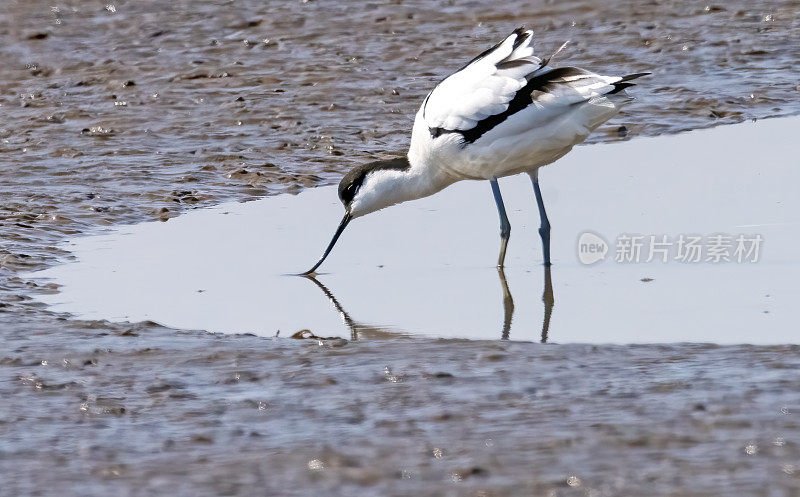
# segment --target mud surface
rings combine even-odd
[[[356,162],[405,150],[412,116],[425,94],[438,80],[521,23],[536,29],[538,51],[547,53],[569,38],[573,41],[561,61],[611,73],[653,71],[653,77],[634,90],[638,101],[591,139],[609,141],[793,113],[800,110],[795,66],[800,58],[797,2],[612,2],[393,3],[152,1],[40,1],[4,1],[0,7],[0,425],[0,495],[44,495],[59,487],[65,494],[286,495],[519,495],[791,495],[798,494],[797,349],[716,346],[596,347],[398,339],[373,343],[294,341],[181,332],[143,324],[125,326],[72,320],[30,302],[28,293],[57,291],[18,279],[16,272],[45,267],[66,256],[55,247],[63,238],[117,223],[170,218],[184,209],[331,184]]]
[[[720,347],[712,345],[616,346],[545,345],[529,343],[403,340],[361,342],[271,339],[248,336],[177,332],[144,323],[127,327],[66,321],[58,331],[39,332],[33,323],[4,323],[0,416],[0,495],[47,495],[55,487],[70,495],[435,495],[782,496],[800,493],[800,419],[799,356],[797,347]]]

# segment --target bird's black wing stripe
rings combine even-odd
[[[483,135],[516,113],[531,105],[537,96],[549,92],[557,81],[565,77],[583,75],[587,72],[571,67],[561,67],[540,75],[534,75],[523,88],[518,91],[509,103],[508,107],[504,112],[490,116],[480,121],[472,129],[460,131],[464,138],[465,144],[473,143]]]
[[[625,89],[636,85],[633,83],[622,82],[618,82],[613,84],[614,88],[612,91],[608,92],[608,94],[615,94]]]
[[[635,85],[635,83],[630,83],[629,81],[640,77],[650,75],[651,73],[644,72],[646,73],[638,73],[627,75],[622,77],[620,81],[613,83],[614,89],[607,94],[615,94],[627,88]]]
[[[431,136],[435,138],[447,133],[460,133],[463,137],[464,146],[476,141],[483,135],[500,124],[514,114],[526,108],[545,94],[551,93],[557,86],[568,84],[563,78],[581,76],[587,78],[596,78],[592,73],[575,67],[560,67],[542,74],[537,74],[538,69],[529,74],[527,84],[517,92],[504,112],[490,116],[478,122],[473,128],[466,130],[449,130],[441,128],[430,128]],[[631,80],[651,73],[637,73],[625,76],[619,81],[613,84],[613,89],[607,94],[614,94],[626,88],[634,85]]]
[[[474,62],[481,59],[499,47],[508,37],[504,38],[504,39],[478,55],[465,64],[456,71],[454,72],[459,72]],[[513,47],[515,49],[524,42],[528,38],[525,35],[525,30],[524,26],[514,29],[513,34],[517,34]]]
[[[641,77],[650,75],[653,73],[648,72],[645,72],[641,73],[637,73],[626,75],[621,78],[620,82],[624,82]]]
[[[433,91],[429,92],[425,99],[423,103],[422,110],[422,115],[424,121],[425,119],[425,115],[428,101],[432,92]]]
[[[516,29],[514,32],[517,36],[513,44],[512,51],[516,49],[520,46],[529,38],[530,34],[526,32],[524,26]]]
[[[516,36],[513,46],[512,51],[522,45],[530,36],[526,31],[525,27],[521,26],[513,31]],[[452,74],[456,74],[474,62],[481,59],[499,47],[508,37],[506,38],[481,53],[472,59]],[[516,60],[499,63],[496,67],[500,69],[510,68],[530,64],[534,64],[530,61]],[[454,130],[449,130],[437,127],[428,129],[433,139],[445,133],[461,132]],[[428,95],[423,103],[422,116],[424,120],[428,100],[433,91]],[[547,62],[540,64],[538,68],[532,72],[542,68]]]
[[[499,70],[510,69],[524,66],[529,65],[538,65],[537,69],[542,67],[541,65],[537,64],[530,60],[522,59],[515,59],[517,60],[512,60],[496,64],[496,68]]]

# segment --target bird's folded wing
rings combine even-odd
[[[504,40],[472,60],[463,68],[445,79],[432,91],[423,103],[423,119],[434,137],[446,132],[461,132],[467,142],[473,141],[515,114],[524,111],[527,126],[550,119],[564,112],[569,106],[619,91],[633,84],[628,81],[644,74],[634,74],[622,77],[599,75],[576,67],[547,68],[550,57],[543,60],[533,56],[532,32],[520,28]]]
[[[471,129],[480,121],[492,115],[504,112],[518,91],[527,84],[527,76],[542,66],[542,60],[533,56],[532,31],[519,28],[503,41],[481,54],[460,70],[443,80],[429,95],[425,100],[423,114],[425,122],[430,129],[440,129],[454,131]]]

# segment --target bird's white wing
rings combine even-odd
[[[519,28],[504,40],[472,60],[464,67],[441,82],[423,102],[421,116],[433,139],[445,133],[461,133],[464,143],[471,143],[504,122],[503,133],[515,133],[520,128],[529,128],[546,122],[569,111],[571,106],[616,93],[631,85],[629,81],[646,73],[623,76],[605,76],[574,67],[551,68],[547,66],[551,58],[565,47],[566,43],[550,57],[543,59],[533,56],[532,32]],[[505,122],[513,115],[513,122]]]
[[[461,69],[444,80],[430,93],[423,104],[423,117],[428,128],[454,131],[471,129],[480,121],[488,117],[505,111],[517,92],[527,84],[526,76],[543,65],[543,61],[533,55],[532,39],[533,35],[532,31],[519,28],[504,40],[478,56]]]

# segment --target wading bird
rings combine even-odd
[[[531,178],[541,220],[539,232],[542,240],[544,265],[550,266],[550,228],[538,181],[538,169],[557,160],[586,138],[597,127],[615,115],[623,104],[631,100],[623,90],[634,85],[629,81],[649,73],[639,73],[622,76],[605,76],[574,67],[550,67],[549,62],[566,44],[549,57],[541,59],[533,55],[533,32],[520,27],[504,40],[479,55],[440,83],[427,95],[415,117],[409,151],[405,157],[359,165],[346,174],[339,184],[338,194],[346,212],[323,256],[305,275],[312,274],[324,261],[351,220],[396,204],[429,196],[460,180],[486,180],[490,182],[500,218],[501,247],[497,265],[503,267],[510,228],[497,179],[526,172]]]

